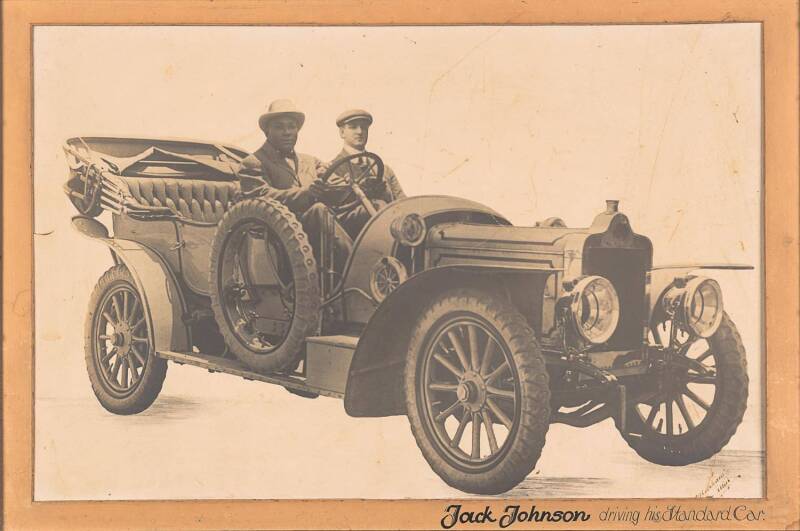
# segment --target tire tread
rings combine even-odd
[[[99,402],[105,409],[114,414],[125,415],[140,413],[149,407],[161,392],[167,371],[167,361],[157,357],[151,351],[145,370],[141,376],[143,380],[135,391],[129,396],[121,399],[113,396],[105,389],[95,363],[93,348],[94,339],[93,330],[94,318],[101,300],[106,291],[116,283],[123,282],[128,283],[133,289],[138,291],[131,274],[124,265],[120,264],[109,268],[99,279],[90,297],[84,332],[85,348],[85,362],[92,389]]]
[[[709,346],[719,353],[716,357],[717,373],[722,377],[715,393],[724,393],[719,409],[715,410],[712,418],[707,418],[694,430],[700,430],[693,437],[684,439],[680,443],[673,441],[669,446],[644,434],[640,438],[622,434],[628,445],[642,457],[651,462],[666,466],[683,466],[708,459],[725,447],[736,432],[743,418],[747,405],[749,379],[747,373],[746,353],[739,333],[734,323],[726,313],[718,330],[709,340]],[[629,417],[633,416],[636,412],[630,412]]]
[[[221,333],[230,351],[241,361],[253,369],[266,372],[283,370],[295,364],[305,342],[305,338],[318,332],[319,324],[320,295],[316,262],[310,244],[301,224],[290,210],[278,201],[266,198],[255,198],[241,201],[226,212],[217,229],[211,249],[209,279],[211,306]],[[221,299],[221,288],[217,280],[222,246],[229,237],[232,229],[245,219],[257,219],[263,221],[282,239],[282,243],[289,256],[295,283],[294,316],[287,336],[276,350],[267,354],[259,354],[250,350],[242,344],[228,326]]]
[[[492,292],[470,288],[460,288],[445,293],[437,298],[422,314],[413,332],[409,345],[409,356],[405,372],[405,386],[408,417],[417,445],[432,468],[447,484],[463,491],[478,494],[498,494],[513,488],[533,470],[544,446],[550,418],[550,397],[549,380],[544,361],[534,333],[521,314],[507,302]],[[436,449],[427,439],[426,431],[417,413],[416,392],[416,367],[420,349],[424,344],[430,326],[453,309],[469,309],[491,322],[507,343],[518,372],[521,389],[525,389],[520,406],[520,423],[510,449],[500,463],[492,469],[481,474],[472,474],[456,469],[439,456]]]

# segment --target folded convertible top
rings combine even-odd
[[[246,155],[245,151],[234,147],[195,141],[121,138],[99,137],[78,137],[67,140],[67,145],[80,152],[87,158],[103,165],[112,173],[122,176],[183,178],[217,180],[235,180],[239,163]]]

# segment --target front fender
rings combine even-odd
[[[344,404],[347,414],[356,417],[378,417],[405,414],[404,375],[408,344],[413,329],[420,315],[434,298],[448,290],[459,287],[474,287],[486,289],[502,289],[504,273],[518,275],[520,271],[510,271],[496,267],[463,266],[455,265],[428,269],[410,278],[389,295],[372,314],[360,339],[349,368]]]
[[[191,351],[191,331],[182,318],[189,312],[176,278],[166,261],[151,249],[133,241],[110,238],[105,226],[95,219],[84,216],[77,216],[72,218],[73,227],[84,236],[103,243],[110,248],[114,257],[125,265],[131,274],[142,299],[146,321],[156,351]]]

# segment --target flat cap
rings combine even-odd
[[[346,111],[345,111],[338,116],[336,120],[336,125],[340,127],[347,123],[357,119],[363,119],[367,120],[370,125],[373,121],[372,115],[368,111],[361,109],[351,109]]]

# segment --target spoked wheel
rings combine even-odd
[[[437,474],[450,485],[467,492],[489,494],[504,492],[517,484],[530,473],[538,460],[549,424],[549,395],[548,378],[538,343],[521,315],[504,300],[492,294],[471,290],[455,290],[440,296],[419,319],[410,343],[405,377],[407,410],[412,430],[423,455]]]
[[[291,366],[298,360],[306,335],[312,335],[318,328],[318,316],[320,301],[318,277],[311,247],[300,223],[286,207],[272,200],[260,198],[242,201],[228,211],[220,223],[212,246],[210,273],[211,299],[215,317],[226,343],[234,355],[250,367],[263,371],[281,370]]]
[[[229,325],[239,341],[255,352],[267,354],[280,347],[286,337],[294,312],[294,284],[291,271],[286,264],[286,252],[277,240],[277,236],[261,221],[242,222],[231,234],[222,258],[221,271],[223,278],[228,280],[224,290],[222,301]],[[273,272],[272,278],[263,279],[258,278],[260,266]],[[256,257],[263,257],[266,263],[256,263]]]
[[[662,347],[663,359],[658,362],[652,385],[640,400],[630,404],[627,417],[627,433],[622,434],[631,447],[642,457],[657,464],[679,466],[701,461],[714,455],[726,445],[740,424],[746,407],[748,392],[745,351],[735,325],[725,314],[715,335],[705,339],[675,327],[672,320],[661,321],[652,328],[651,342]]]
[[[101,277],[91,297],[86,326],[86,365],[94,392],[103,407],[116,414],[131,414],[140,412],[151,405],[161,390],[166,371],[166,361],[155,356],[141,297],[128,270],[120,265],[110,269]]]

